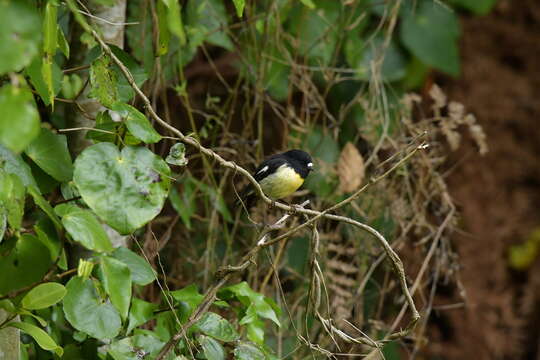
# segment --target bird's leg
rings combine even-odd
[[[296,215],[300,207],[296,204],[292,203],[294,204],[286,204],[289,205],[291,209],[290,209],[286,212],[290,215]]]

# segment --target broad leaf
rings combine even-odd
[[[37,56],[27,68],[26,66],[25,72],[29,77],[31,83],[41,98],[45,105],[49,105],[51,102],[51,98],[57,95],[61,88],[62,84],[62,78],[63,74],[56,62],[52,61],[50,66],[51,68],[52,93],[49,84],[45,80],[42,72],[43,66],[43,59]]]
[[[46,273],[52,263],[50,258],[48,249],[34,236],[28,234],[24,234],[17,239],[15,246],[8,254],[3,254],[0,257],[0,274],[9,274],[9,276],[0,276],[0,295],[6,294],[7,292],[24,287],[40,280]]]
[[[129,234],[154,218],[161,211],[170,186],[170,170],[163,160],[146,148],[140,147],[126,147],[120,152],[115,145],[108,143],[99,143],[85,149],[75,161],[74,181],[78,188],[83,199],[96,214],[121,234]]]
[[[2,115],[0,118],[0,143],[16,153],[23,151],[34,138],[39,134],[40,128],[40,118],[31,92],[25,88],[18,88],[11,85],[5,85],[0,90],[0,109],[2,109]],[[3,3],[0,3],[0,13],[2,6]]]
[[[82,331],[97,339],[110,339],[115,337],[119,333],[121,326],[121,320],[119,314],[111,304],[107,302],[104,303],[98,296],[94,287],[92,280],[82,278],[77,276],[70,279],[66,286],[68,292],[63,301],[63,307],[66,318],[75,329]]]
[[[244,15],[243,14],[245,6],[245,0],[232,0],[235,7],[237,16],[240,18]]]
[[[90,76],[91,90],[89,96],[97,99],[105,107],[111,108],[113,105],[119,98],[117,86],[117,73],[112,68],[111,61],[109,57],[105,55],[102,55],[91,64],[90,71]]]
[[[125,264],[129,268],[131,276],[131,280],[136,284],[141,285],[146,285],[154,281],[156,276],[153,269],[146,260],[130,250],[124,247],[118,247],[112,254],[111,256]]]
[[[23,331],[32,337],[38,344],[42,348],[46,350],[53,351],[60,357],[63,355],[63,349],[59,346],[56,343],[45,331],[38,327],[34,325],[28,323],[18,322],[11,322],[7,325],[9,326],[17,328]]]
[[[224,288],[219,293],[221,298],[226,299],[234,297],[242,303],[247,308],[246,312],[246,316],[242,319],[241,324],[247,324],[256,319],[256,315],[271,320],[277,325],[280,326],[276,311],[278,308],[274,308],[272,303],[263,295],[252,290],[247,283],[244,281],[241,283]]]
[[[130,132],[137,138],[146,143],[154,143],[160,141],[161,137],[153,127],[145,115],[132,106],[121,102],[118,102],[113,105],[112,110],[116,111],[125,119],[126,125]]]
[[[234,358],[237,360],[264,360],[265,356],[263,352],[255,345],[248,342],[244,342],[242,341],[235,347],[234,352]]]
[[[126,333],[128,334],[135,328],[147,322],[153,318],[157,305],[134,297],[132,300],[131,309],[130,307],[129,316],[128,327]]]
[[[131,275],[128,266],[114,258],[105,256],[101,258],[101,268],[103,275],[103,285],[105,290],[109,296],[113,305],[115,306],[123,320],[127,319],[130,304],[132,287],[131,284]]]
[[[18,176],[14,174],[10,174],[4,171],[0,170],[0,202],[7,215],[7,220],[11,228],[18,230],[21,227],[24,210],[25,194],[25,188]]]
[[[42,128],[39,135],[28,147],[25,152],[40,168],[57,180],[61,182],[65,182],[71,180],[73,173],[73,167],[67,144],[67,140],[65,135],[55,134],[46,128]]]
[[[85,247],[91,250],[105,252],[109,252],[113,250],[111,242],[101,224],[91,211],[80,208],[76,205],[64,204],[56,206],[55,211],[61,218],[62,223],[67,231],[74,240],[80,243]]]
[[[32,175],[30,168],[27,163],[24,162],[20,156],[15,154],[4,146],[0,144],[0,168],[1,168],[8,173],[17,175],[21,180],[25,187],[33,187],[39,192],[36,182]]]
[[[419,7],[406,12],[401,24],[401,39],[406,48],[410,51],[423,62],[451,75],[458,76],[460,69],[457,41],[460,32],[459,25],[456,15],[453,12],[437,2],[426,1],[421,3]]]
[[[237,340],[239,336],[232,324],[227,320],[215,313],[208,312],[203,315],[203,317],[195,324],[195,328],[205,334],[211,336],[216,339],[221,341],[228,342]]]
[[[41,18],[36,10],[36,6],[28,2],[20,1],[0,1],[0,75],[4,74],[11,71],[20,71],[31,62],[34,56],[38,54],[41,35]]]
[[[219,342],[208,336],[200,335],[197,339],[203,350],[203,352],[207,360],[225,360],[225,351],[223,347]]]
[[[222,0],[189,0],[187,7],[187,24],[189,28],[196,29],[196,33],[204,40],[214,45],[219,46],[232,51],[234,47],[225,30],[216,30],[219,29],[226,29],[228,21],[226,10]],[[189,41],[193,41],[191,37]],[[197,42],[201,42],[199,38]]]
[[[48,282],[37,286],[28,292],[22,299],[21,304],[25,309],[32,310],[36,310],[46,308],[55,304],[62,300],[65,295],[67,291],[63,285],[55,282]]]

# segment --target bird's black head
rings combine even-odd
[[[313,164],[312,159],[310,155],[304,151],[296,149],[292,149],[282,154],[284,156],[291,160],[292,163],[299,166],[299,169],[297,169],[304,178],[309,174],[309,172],[313,170]]]

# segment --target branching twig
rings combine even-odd
[[[202,303],[194,312],[186,324],[165,345],[156,359],[161,360],[184,335],[187,329],[197,321],[208,309],[213,302],[219,288],[225,284],[232,273],[243,270],[253,263],[254,257],[262,247],[269,246],[308,226],[321,218],[348,223],[372,234],[378,241],[391,261],[395,272],[400,280],[400,285],[412,313],[412,319],[406,329],[392,335],[397,337],[406,335],[414,326],[420,317],[408,289],[402,262],[383,236],[374,228],[347,217],[335,215],[330,212],[352,202],[369,186],[375,184],[404,163],[418,150],[424,148],[425,143],[415,148],[385,173],[373,179],[363,187],[343,201],[321,212],[309,209],[292,207],[281,203],[273,204],[278,208],[288,211],[313,216],[308,221],[298,226],[270,241],[264,241],[253,248],[246,254],[238,266],[229,266],[218,272],[218,276],[216,281],[207,292]],[[104,52],[113,60],[137,95],[141,98],[144,107],[152,119],[170,132],[176,135],[181,142],[191,145],[207,156],[217,161],[219,165],[230,169],[245,176],[252,184],[260,198],[269,205],[275,203],[264,194],[260,186],[250,173],[242,167],[238,166],[235,162],[226,160],[212,150],[201,145],[199,141],[193,137],[184,135],[182,132],[165,121],[155,112],[148,98],[137,85],[130,71],[112,51],[99,35],[86,21],[81,15],[77,6],[73,0],[68,0],[67,3],[76,19],[86,32],[90,33],[99,44]]]

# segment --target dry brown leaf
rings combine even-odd
[[[348,142],[342,150],[337,166],[337,170],[340,182],[339,189],[342,192],[353,192],[361,185],[365,175],[365,169],[363,157],[359,152],[355,145],[350,142]]]

